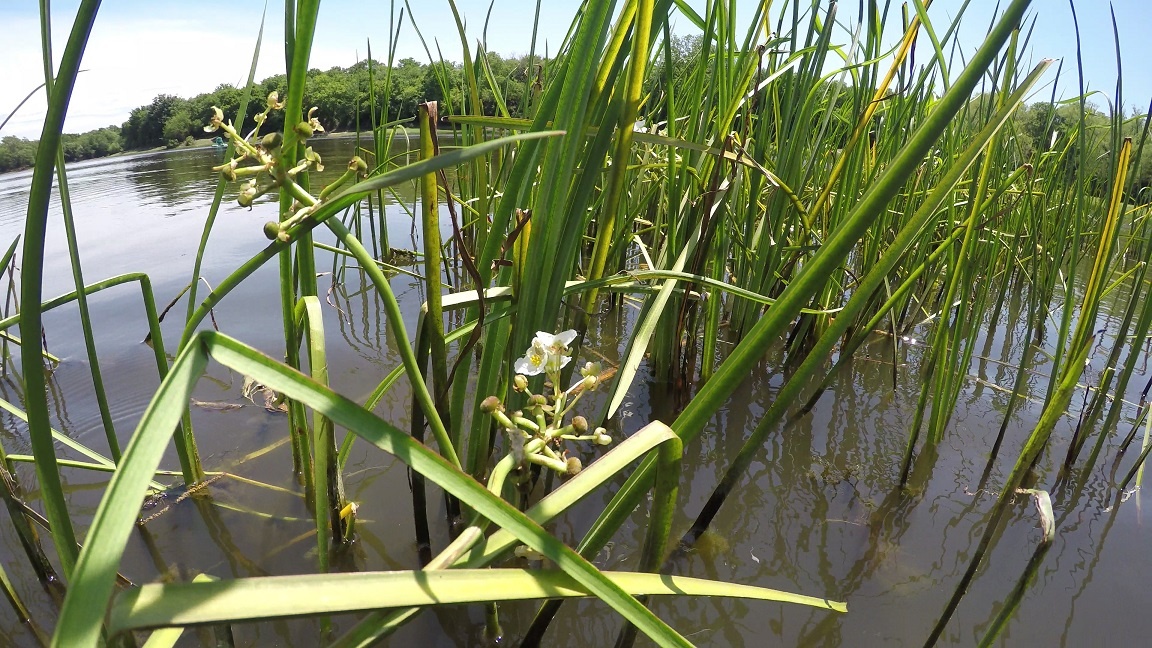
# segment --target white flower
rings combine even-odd
[[[554,335],[546,332],[538,331],[524,357],[515,361],[514,368],[517,373],[527,376],[537,375],[545,371],[552,372],[558,371],[569,363],[572,357],[568,355],[568,347],[576,338],[576,330],[568,330]]]
[[[559,355],[563,354],[567,354],[569,345],[574,341],[577,335],[576,331],[570,329],[554,335],[544,332],[538,332],[534,342],[538,341],[555,354]]]

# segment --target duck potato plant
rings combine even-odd
[[[1047,529],[1055,512],[1036,468],[1081,379],[1124,394],[1152,322],[1145,288],[1148,251],[1145,209],[1134,205],[1133,178],[1149,129],[1118,117],[1093,132],[1082,97],[1078,124],[1049,136],[1059,111],[1023,107],[1051,62],[1024,70],[1029,0],[1007,1],[976,51],[961,56],[957,35],[964,9],[946,25],[920,0],[898,18],[889,4],[869,2],[859,23],[845,26],[838,3],[755,3],[750,24],[739,26],[731,0],[584,0],[561,47],[517,81],[494,77],[483,43],[474,48],[455,2],[445,2],[459,30],[462,67],[432,61],[445,103],[419,106],[419,160],[407,165],[387,156],[399,115],[389,113],[390,64],[382,87],[371,81],[373,145],[349,160],[324,160],[309,142],[324,130],[325,114],[305,102],[319,0],[285,2],[285,86],[265,97],[254,124],[215,107],[205,126],[228,142],[217,189],[190,277],[185,325],[170,368],[147,276],[127,275],[85,286],[77,249],[70,249],[77,290],[53,301],[42,295],[45,238],[54,171],[68,205],[59,134],[99,2],[83,0],[57,69],[53,71],[47,3],[42,7],[49,104],[32,179],[21,259],[19,325],[27,423],[39,489],[66,594],[50,642],[60,646],[127,644],[151,630],[147,645],[173,645],[184,626],[211,626],[228,638],[227,624],[299,616],[359,615],[330,646],[369,646],[433,605],[483,603],[489,639],[500,636],[500,601],[546,598],[522,640],[538,645],[564,598],[595,596],[623,616],[622,646],[639,630],[661,646],[690,643],[646,606],[651,595],[731,596],[812,606],[829,615],[847,612],[844,602],[751,586],[661,574],[705,532],[766,441],[806,414],[869,337],[925,336],[917,404],[893,494],[915,496],[914,462],[932,462],[947,430],[973,356],[998,326],[1029,331],[1001,432],[1002,440],[1037,348],[1051,359],[1044,414],[1016,457],[999,457],[999,438],[987,462],[1012,466],[971,564],[927,640],[939,637],[1021,490],[1043,502]],[[240,374],[286,412],[293,466],[315,528],[315,573],[247,578],[205,574],[185,582],[125,586],[117,570],[166,448],[173,444],[190,494],[217,477],[201,460],[187,404],[210,359]],[[333,573],[332,558],[356,540],[357,505],[346,492],[345,460],[356,442],[373,446],[409,467],[420,571]],[[401,360],[360,403],[332,389],[315,250],[353,259],[380,304]],[[101,383],[85,295],[139,280],[161,383],[121,453]],[[57,458],[43,372],[42,311],[78,301],[110,455],[81,446],[85,463]],[[679,544],[673,543],[683,446],[724,431],[708,425],[763,357],[775,349],[785,356],[787,379],[738,454],[723,459],[724,476]],[[363,241],[362,206],[403,183],[416,183],[420,198],[420,273],[427,297],[412,332],[383,267],[389,249],[382,219],[378,240]],[[219,202],[230,187],[244,207],[271,196],[279,215],[263,227],[269,243],[200,298],[196,288]],[[201,330],[211,311],[275,259],[284,345],[281,363],[224,332]],[[626,438],[609,432],[643,364],[682,393],[684,406],[672,422],[649,421]],[[1064,458],[1059,484],[1080,490],[1119,421],[1117,402],[1088,402]],[[642,302],[618,368],[572,360],[595,346],[593,318],[627,300]],[[60,469],[113,471],[98,508],[80,543],[64,497]],[[600,571],[591,561],[647,499],[651,501],[636,573]],[[623,481],[579,543],[568,546],[548,526],[600,487]],[[3,479],[5,500],[31,564],[45,584],[57,578],[17,488]],[[1105,363],[1093,358],[1101,306],[1121,285],[1128,288]],[[411,389],[411,420],[389,422],[371,411],[401,378]],[[387,27],[389,61],[410,8],[405,1]],[[429,521],[428,481],[444,494],[445,519]],[[1025,282],[1025,308],[1002,314],[1006,293]],[[1048,547],[1048,536],[1012,593],[1017,601]],[[511,554],[546,561],[547,569],[502,568]],[[337,180],[315,187],[312,179],[326,164],[343,169]],[[12,585],[0,579],[20,618],[30,617]],[[687,39],[671,31],[675,15],[701,34]],[[993,641],[1012,611],[1001,609],[985,641]],[[1110,164],[1087,165],[1089,152],[1103,146]],[[904,34],[894,46],[882,37],[898,19]],[[316,228],[327,228],[338,247],[313,242]],[[1134,428],[1113,459],[1117,467],[1135,434]],[[600,454],[586,467],[576,454]]]

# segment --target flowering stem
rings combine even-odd
[[[514,416],[511,421],[516,426],[530,430],[535,433],[539,433],[543,428],[536,422],[521,416]],[[508,427],[513,427],[510,424]]]
[[[556,457],[551,457],[536,453],[528,453],[524,456],[527,462],[547,467],[561,473],[567,473],[567,463]],[[548,452],[552,452],[545,446],[543,450]]]

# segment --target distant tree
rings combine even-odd
[[[186,138],[191,137],[198,131],[202,132],[204,120],[193,117],[190,102],[183,102],[183,104],[176,107],[166,120],[163,129],[162,136],[166,146],[173,148],[181,144]]]
[[[693,82],[693,77],[700,69],[700,59],[703,54],[703,37],[699,33],[680,36],[673,36],[668,47],[658,49],[661,53],[656,62],[650,69],[644,88],[645,93],[658,103],[665,102],[670,90],[678,103],[685,100],[688,90]],[[706,76],[711,75],[711,68],[705,64],[702,73]],[[660,109],[661,117],[666,113],[666,106]]]
[[[30,167],[34,164],[37,146],[36,142],[14,136],[6,136],[0,142],[0,172],[11,171]]]
[[[164,129],[169,117],[181,107],[187,104],[187,100],[174,95],[163,94],[158,96],[147,106],[142,106],[132,111],[128,120],[122,127],[125,148],[149,148],[166,144]]]
[[[123,148],[121,138],[120,127],[111,125],[104,128],[87,132],[80,136],[85,143],[89,158],[102,157],[121,152]]]
[[[1114,161],[1112,155],[1115,143],[1110,140],[1112,118],[1091,104],[1085,105],[1082,131],[1080,108],[1077,102],[1053,104],[1039,101],[1021,109],[1016,120],[1024,148],[1029,149],[1033,157],[1048,153],[1062,155],[1061,169],[1063,177],[1069,182],[1078,177],[1086,181],[1089,192],[1099,197],[1105,197],[1110,187]],[[1125,134],[1129,134],[1128,127],[1124,127]]]
[[[388,120],[405,119],[413,119],[416,115],[418,110],[417,105],[425,99],[424,94],[425,67],[412,58],[404,58],[392,70],[392,92],[389,98]]]
[[[426,66],[421,87],[421,94],[424,101],[437,101],[439,105],[439,110],[442,115],[449,115],[457,112],[462,108],[463,71],[457,66],[443,62],[437,62]]]
[[[62,134],[61,147],[66,162],[72,162],[111,155],[122,151],[120,128],[116,126],[109,126],[79,134]],[[15,137],[7,137],[0,141],[0,171],[6,171],[29,167],[33,165],[38,146],[38,142]]]
[[[318,117],[327,130],[351,130],[357,127],[357,115],[356,111],[358,96],[355,77],[342,68],[333,68],[326,72],[309,73],[309,77],[305,87],[304,104],[306,109],[314,106],[318,108]]]

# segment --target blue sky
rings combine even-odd
[[[65,130],[71,133],[123,122],[132,108],[147,103],[160,92],[188,96],[210,90],[222,82],[238,84],[245,79],[264,4],[256,0],[201,0],[193,3],[170,0],[104,0],[84,59]],[[389,1],[326,0],[322,4],[311,67],[348,66],[366,54],[366,41],[371,38],[376,59],[381,59],[388,43]],[[42,81],[36,0],[3,0],[0,4],[0,22],[6,30],[0,44],[0,118],[7,115],[29,91]],[[1152,58],[1152,11],[1147,0],[1116,0],[1113,4],[1117,16],[1124,68],[1124,104],[1129,114],[1134,106],[1144,113],[1152,96],[1152,76],[1145,67]],[[1104,110],[1113,97],[1117,74],[1108,2],[1101,0],[1077,0],[1086,82],[1090,90],[1101,91],[1090,100]],[[1058,97],[1076,96],[1075,39],[1068,0],[1033,0],[1031,14],[1037,20],[1030,47],[1032,59],[1065,58],[1064,70],[1057,86]],[[522,54],[528,51],[536,2],[529,0],[495,0],[486,36],[489,49],[502,54]],[[414,0],[414,17],[433,52],[437,41],[447,59],[460,60],[460,44],[446,0]],[[575,0],[543,0],[537,50],[556,50],[580,2]],[[257,78],[283,72],[282,13],[279,3],[271,2]],[[997,3],[992,0],[971,0],[959,39],[966,55],[972,53],[985,32]],[[40,92],[1,130],[0,134],[37,138],[46,104]],[[487,0],[457,0],[473,47],[481,37],[488,7]],[[58,57],[75,11],[76,0],[53,1],[53,29]],[[428,60],[413,28],[406,22],[397,43],[398,56]],[[961,0],[937,0],[928,12],[941,36],[961,4]],[[859,0],[841,2],[840,20],[853,21]],[[754,2],[738,2],[737,19],[746,24]],[[679,33],[691,30],[684,17],[673,18]],[[1048,98],[1052,86],[1045,86],[1038,98]],[[846,44],[850,37],[845,30],[837,41]],[[778,0],[773,7],[792,4]]]

